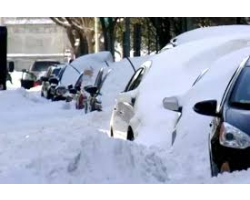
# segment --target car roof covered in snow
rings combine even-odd
[[[228,36],[238,34],[250,34],[250,26],[248,25],[225,25],[221,26],[215,26],[198,28],[181,34],[171,39],[170,44],[168,44],[162,49],[169,49],[169,45],[171,44],[175,46],[176,46],[197,40],[209,38],[213,37],[224,36]]]
[[[96,53],[82,56],[76,59],[67,66],[62,76],[61,81],[61,85],[66,86],[70,85],[70,84],[74,85],[77,80],[79,76],[84,70],[89,69],[93,70],[93,76],[92,78],[94,82],[95,75],[96,75],[101,67],[106,67],[110,65],[113,61],[113,58],[111,53],[106,51],[102,52]]]

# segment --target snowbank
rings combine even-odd
[[[65,102],[52,102],[42,99],[37,92],[31,92],[23,89],[0,92],[1,127],[0,138],[0,183],[159,183],[168,181],[168,176],[165,162],[162,162],[164,155],[157,154],[156,150],[125,141],[112,139],[107,136],[107,132],[111,109],[104,112],[95,112],[85,116],[84,112],[75,110],[70,104],[66,110]]]

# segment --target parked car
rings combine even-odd
[[[61,70],[63,69],[64,65],[53,65],[55,66],[50,66],[47,71],[45,75],[41,77],[42,84],[41,95],[43,97],[48,98],[46,99],[51,99],[55,94],[55,90],[58,85],[59,81],[59,75]]]
[[[168,116],[165,123],[173,124],[173,129],[167,130],[172,147],[175,151],[176,154],[184,154],[192,159],[181,161],[180,165],[186,165],[191,162],[194,163],[194,167],[193,174],[199,167],[199,172],[203,174],[211,171],[211,175],[215,176],[219,173],[225,171],[232,171],[236,170],[235,165],[233,166],[226,162],[222,163],[218,168],[216,163],[211,158],[220,157],[220,162],[227,159],[231,152],[235,152],[232,154],[240,158],[243,154],[240,149],[227,148],[220,144],[218,140],[218,131],[222,130],[223,121],[228,123],[240,129],[242,128],[233,122],[229,122],[230,120],[239,122],[241,125],[244,124],[244,118],[247,117],[247,111],[243,109],[237,109],[237,111],[241,111],[245,113],[243,118],[243,115],[231,114],[233,109],[235,112],[236,106],[232,109],[229,101],[236,84],[239,80],[241,75],[239,74],[249,63],[248,59],[243,59],[249,56],[250,47],[246,47],[235,51],[222,57],[213,63],[211,67],[206,72],[199,81],[184,94],[173,97],[168,97],[163,100],[164,107],[172,111],[166,112]],[[194,105],[205,100],[211,100],[217,104],[217,112],[220,116],[201,115],[194,110]],[[246,166],[247,158],[237,159],[237,170],[243,169],[242,166]],[[217,150],[215,151],[211,151],[214,143]],[[176,114],[176,118],[170,118],[171,114]],[[223,149],[224,149],[223,154],[217,149]],[[232,157],[230,161],[234,162]],[[215,152],[215,155],[211,154]]]
[[[92,73],[91,71],[85,70],[79,77],[74,87],[70,91],[74,96],[74,97],[76,104],[76,109],[85,109],[85,113],[91,112],[94,111],[101,111],[102,109],[102,103],[100,98],[101,92],[102,87],[109,74],[111,71],[111,69],[107,69],[103,67],[99,70],[99,71],[96,77],[95,81],[93,85],[87,85],[89,84],[91,79]]]
[[[190,42],[181,45],[168,51],[164,51],[161,53],[156,55],[151,58],[152,63],[152,67],[142,81],[139,79],[139,84],[134,88],[131,91],[126,89],[125,91],[118,95],[111,118],[110,127],[110,135],[119,138],[132,140],[137,138],[138,142],[142,143],[162,145],[166,148],[167,145],[171,145],[170,141],[162,136],[166,134],[166,130],[172,130],[173,125],[172,120],[168,120],[169,112],[165,112],[160,105],[164,96],[174,96],[184,94],[190,89],[197,79],[202,79],[202,75],[198,77],[200,73],[208,68],[218,59],[224,56],[247,46],[247,42],[250,38],[247,34],[238,36],[218,37],[213,37]],[[155,134],[151,141],[146,140],[146,134]],[[176,114],[173,114],[173,118],[176,118]]]
[[[209,152],[210,152],[211,170],[212,176],[215,176],[219,173],[226,171],[232,171],[246,169],[250,167],[250,160],[248,159],[250,155],[250,128],[249,124],[250,118],[250,60],[249,58],[241,64],[230,81],[224,94],[222,102],[217,102],[217,100],[208,100],[196,103],[193,109],[196,112],[203,115],[212,116],[210,139]]]
[[[133,130],[131,127],[131,121],[130,121],[134,115],[135,111],[136,102],[138,94],[138,87],[143,79],[150,69],[152,64],[152,62],[151,61],[147,61],[137,70],[131,78],[126,87],[124,91],[119,94],[116,100],[116,102],[114,106],[111,118],[110,127],[110,131],[111,137],[116,136],[114,137],[118,137],[129,140],[133,140],[134,139],[134,135]]]
[[[29,89],[32,87],[36,86],[41,85],[41,79],[40,81],[41,76],[43,76],[46,72],[49,67],[53,65],[57,65],[61,63],[60,62],[52,60],[37,60],[39,61],[35,61],[32,66],[31,66],[29,70],[25,70],[25,69],[22,70],[23,72],[21,80],[21,86],[25,88],[25,89]]]

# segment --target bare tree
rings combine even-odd
[[[114,55],[115,50],[114,46],[115,38],[115,27],[119,18],[120,17],[100,17],[100,21],[101,23],[102,29],[104,40],[104,46],[105,50],[109,51]]]
[[[56,24],[61,26],[65,28],[70,42],[73,50],[76,57],[90,53],[94,52],[94,18],[90,17],[51,17],[51,18]]]

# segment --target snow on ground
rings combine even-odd
[[[82,111],[74,110],[71,104],[67,107],[65,102],[52,102],[44,100],[40,97],[38,92],[28,92],[22,89],[0,92],[1,105],[0,109],[6,112],[1,112],[0,153],[0,183],[250,183],[245,177],[250,175],[250,171],[237,172],[232,174],[227,174],[221,175],[217,178],[209,178],[205,176],[190,176],[187,174],[181,174],[182,170],[177,158],[174,158],[173,153],[153,146],[149,147],[132,142],[109,138],[107,132],[111,109],[107,109],[103,112],[96,112],[86,115]],[[179,155],[179,160],[186,155]],[[13,106],[8,106],[11,101]],[[181,170],[177,174],[175,170]],[[191,169],[192,164],[188,165]]]
[[[64,102],[51,102],[41,98],[38,92],[28,92],[22,89],[3,92],[0,92],[1,123],[0,144],[1,148],[0,153],[0,183],[155,183],[164,182],[168,180],[166,164],[162,162],[161,156],[156,154],[155,150],[125,141],[110,139],[107,134],[111,109],[108,109],[100,113],[92,113],[86,116],[83,111],[76,111],[73,106]]]

